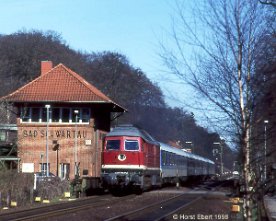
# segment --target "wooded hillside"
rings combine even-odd
[[[157,84],[152,82],[141,69],[133,67],[125,56],[116,52],[103,52],[99,53],[87,52],[81,52],[73,50],[68,46],[61,36],[54,32],[47,32],[32,31],[28,32],[18,32],[11,35],[0,35],[0,77],[2,84],[0,92],[0,96],[6,95],[35,78],[40,74],[40,62],[43,60],[51,60],[55,65],[62,63],[82,76],[119,104],[127,109],[128,113],[118,119],[114,124],[129,123],[135,124],[143,128],[158,140],[165,142],[176,142],[185,147],[187,141],[191,141],[193,145],[192,147],[196,153],[212,159],[212,155],[213,143],[220,140],[219,134],[214,133],[210,133],[205,129],[197,124],[192,113],[180,108],[171,108],[165,103],[163,93]],[[225,163],[227,167],[231,169],[233,156],[231,150],[225,146],[224,153],[227,159]]]

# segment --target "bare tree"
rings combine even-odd
[[[206,98],[209,106],[204,110],[215,113],[216,118],[212,115],[215,120],[221,122],[215,125],[221,128],[222,125],[226,126],[222,129],[231,134],[242,153],[243,177],[245,189],[244,218],[247,220],[252,220],[252,175],[254,172],[251,167],[251,136],[252,114],[254,110],[254,101],[257,93],[253,90],[257,87],[252,87],[252,82],[254,78],[256,67],[255,55],[258,42],[261,37],[266,34],[270,34],[268,27],[272,27],[267,21],[267,12],[263,6],[256,0],[233,0],[229,1],[221,0],[208,0],[206,1],[196,1],[197,5],[194,5],[191,13],[187,13],[187,1],[176,1],[175,8],[176,12],[173,18],[172,39],[173,37],[174,47],[169,47],[165,44],[161,43],[162,51],[161,56],[165,63],[171,70],[173,74],[186,84],[190,85],[204,99],[199,105],[206,104]]]
[[[272,6],[276,8],[276,1],[274,0],[260,0],[259,2],[262,4],[264,4]]]

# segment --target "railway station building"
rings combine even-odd
[[[101,168],[101,153],[104,134],[110,130],[111,114],[121,113],[126,110],[121,107],[79,75],[61,63],[54,67],[52,61],[43,61],[41,64],[41,72],[39,77],[10,94],[0,99],[14,105],[18,111],[16,120],[17,130],[17,141],[18,149],[17,156],[19,160],[19,170],[23,172],[46,172],[48,167],[48,171],[64,179],[73,179],[75,175],[84,176],[99,177]]]

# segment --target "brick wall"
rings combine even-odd
[[[95,131],[93,127],[93,120],[91,120],[89,124],[56,124],[50,123],[48,127],[48,156],[50,167],[50,172],[56,175],[57,167],[57,152],[53,150],[54,145],[52,141],[56,141],[60,145],[59,150],[59,163],[65,163],[70,164],[70,179],[74,178],[75,153],[77,153],[77,162],[80,162],[80,174],[82,177],[84,169],[88,173],[87,176],[99,177],[100,175],[101,164],[102,136],[100,131]],[[18,118],[18,155],[21,159],[21,163],[34,163],[35,172],[40,172],[40,163],[46,163],[46,137],[47,125],[42,123],[35,124],[27,123],[20,123]]]

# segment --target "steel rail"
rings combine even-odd
[[[208,195],[209,195],[208,191],[203,191],[203,192],[199,189],[197,190],[191,190],[187,192],[156,203],[151,204],[141,208],[127,212],[123,214],[106,219],[104,221],[126,220],[132,220],[127,218],[136,215],[139,219],[139,214],[143,215],[142,214],[142,212],[151,211],[153,211],[153,208],[156,208],[156,210],[162,208],[161,206],[165,207],[164,206],[165,204],[182,197],[187,196],[187,198],[201,194],[197,197],[192,199],[185,203],[180,206],[177,206],[177,208],[173,210],[169,211],[169,212],[159,216],[159,217],[151,220],[155,221],[159,221],[183,209],[184,209],[197,201]],[[216,182],[205,185],[204,184],[204,188],[211,189],[215,189],[224,185],[225,181],[218,184]]]
[[[155,203],[153,203],[144,207],[134,210],[130,211],[120,215],[106,219],[103,221],[108,221],[121,220],[128,216],[135,215],[135,213],[140,213],[144,211],[151,210],[155,207],[159,207],[165,204],[182,197],[185,196],[190,196],[186,193],[184,193],[177,196],[172,197],[168,199]],[[198,199],[202,197],[199,197],[195,199],[193,200],[200,200]]]
[[[39,206],[31,208],[25,209],[13,210],[13,209],[5,211],[0,213],[0,220],[2,221],[3,217],[12,216],[16,216],[14,215],[20,216],[20,214],[29,213],[38,212],[42,210],[46,210],[52,208],[53,206],[57,207],[61,207],[65,205],[64,204],[68,205],[69,204],[77,204],[81,202],[90,201],[94,199],[100,198],[98,197],[89,197],[87,198],[81,199],[77,199],[73,201],[62,201],[58,203],[48,204],[40,204]]]
[[[165,218],[170,216],[185,208],[189,206],[199,200],[202,199],[202,196],[199,197],[185,204],[170,212],[152,221],[160,221],[165,219]]]
[[[0,220],[3,221],[12,221],[35,220],[41,220],[49,218],[56,216],[59,216],[73,212],[84,210],[88,208],[101,206],[105,204],[107,199],[109,203],[110,202],[116,201],[119,199],[118,198],[113,197],[109,196],[104,197],[102,196],[98,196],[100,197],[96,197],[85,199],[77,200],[75,201],[63,202],[59,204],[55,204],[44,206],[42,206],[26,210],[24,210],[0,213]],[[120,198],[120,200],[126,200],[134,197],[132,196],[134,195],[131,195]]]

